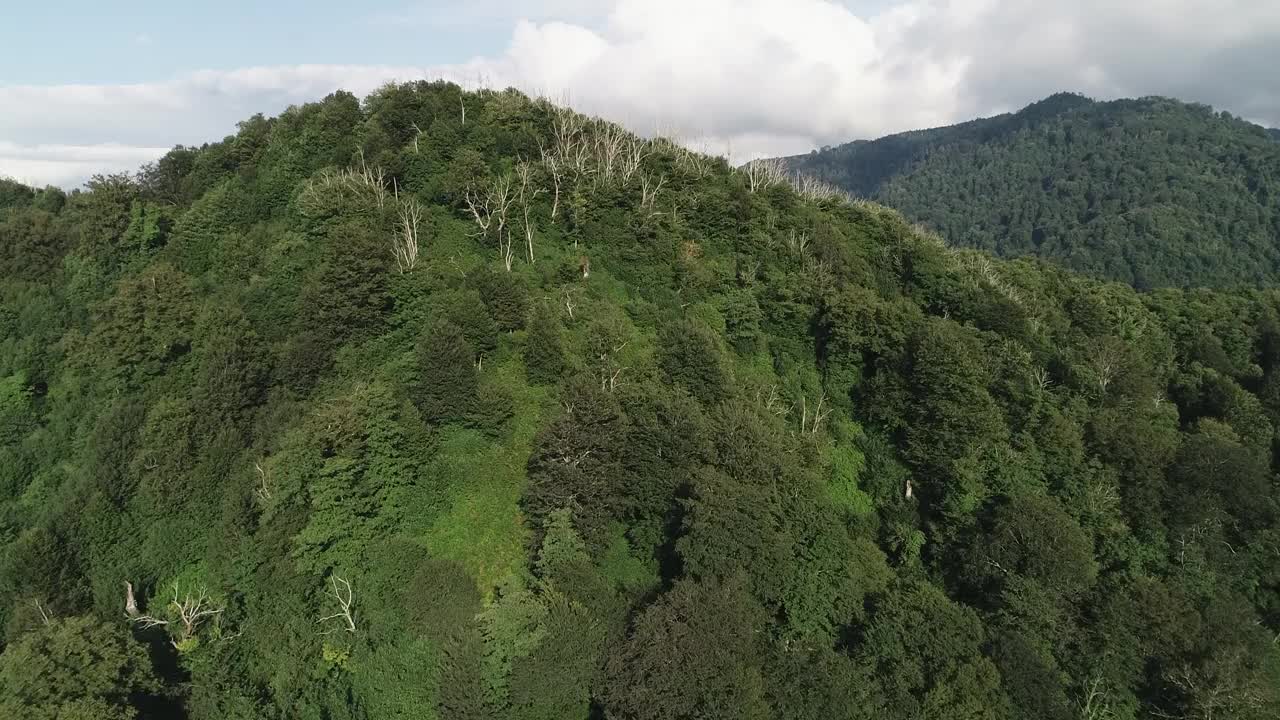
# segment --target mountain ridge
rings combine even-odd
[[[1011,113],[930,130],[908,132],[781,159],[791,171],[812,175],[857,195],[886,203],[961,245],[982,248],[1006,256],[1037,255],[1099,277],[1119,280],[1143,288],[1167,286],[1276,284],[1280,279],[1280,147],[1271,142],[1275,133],[1203,105],[1156,97],[1100,102],[1064,92]]]

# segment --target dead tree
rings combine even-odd
[[[533,179],[533,166],[529,163],[521,160],[516,167],[516,175],[519,181],[517,196],[522,208],[522,226],[526,242],[527,257],[529,263],[534,263],[534,249],[533,245],[534,233],[534,227],[530,217],[531,206],[533,201],[542,191],[534,186]]]
[[[644,161],[652,152],[652,144],[639,136],[619,130],[623,135],[623,139],[620,169],[622,183],[629,183],[634,175],[640,171]]]
[[[126,590],[125,607],[126,616],[130,618],[135,618],[140,614],[137,606],[133,587],[131,582],[125,581]]]
[[[622,365],[617,361],[617,356],[630,342],[623,342],[600,354],[598,359],[600,364],[599,368],[601,384],[601,389],[612,392],[624,383],[621,378],[622,373],[630,368]]]
[[[45,609],[39,599],[35,599],[33,603],[41,617],[43,624],[47,626],[51,623],[51,617]]]
[[[758,159],[745,164],[741,170],[746,175],[750,191],[754,193],[764,190],[775,185],[785,183],[787,179],[786,168],[782,161],[777,159]]]
[[[1113,720],[1116,716],[1109,697],[1110,693],[1104,685],[1100,673],[1095,673],[1083,687],[1083,696],[1077,703],[1081,720]]]
[[[400,198],[397,191],[397,228],[392,239],[392,253],[400,273],[404,274],[415,269],[419,254],[419,229],[422,219],[422,208],[417,199],[410,195]]]
[[[334,620],[340,620],[342,624],[325,632],[334,632],[339,626],[352,633],[357,632],[353,614],[353,595],[350,583],[334,573],[330,576],[331,584],[331,589],[325,593],[336,601],[340,609],[337,613],[320,618],[317,622],[321,624]]]
[[[304,216],[319,217],[330,211],[335,201],[367,203],[382,209],[386,205],[387,191],[385,171],[381,168],[369,168],[361,154],[360,167],[338,170],[326,169],[308,181],[298,199],[299,208]]]
[[[254,465],[255,469],[259,476],[260,482],[259,487],[255,490],[255,494],[261,501],[265,502],[271,499],[271,493],[269,488],[267,474],[260,462],[255,461]]]
[[[553,120],[553,156],[579,176],[586,174],[587,170],[586,165],[591,154],[583,135],[585,122],[583,116],[566,107],[561,107],[557,111]]]
[[[553,189],[553,204],[551,212],[551,218],[553,223],[557,217],[564,171],[563,160],[558,156],[550,153],[543,147],[541,153],[542,163],[551,177]]]
[[[767,397],[763,392],[763,389],[758,388],[756,392],[756,400],[761,403],[766,411],[778,417],[785,417],[790,414],[793,406],[787,406],[782,400],[776,384],[769,385]]]
[[[223,608],[216,608],[203,587],[194,593],[190,591],[180,598],[177,582],[173,587],[173,598],[167,607],[170,611],[172,620],[157,618],[151,615],[139,615],[132,620],[143,629],[177,624],[177,638],[171,638],[171,644],[180,650],[182,645],[193,638],[201,626],[211,618],[223,612]]]
[[[810,241],[808,233],[797,233],[792,229],[787,241],[787,245],[793,254],[800,256],[804,256]]]
[[[564,299],[564,303],[568,317],[572,320],[574,317],[574,313],[577,307],[577,303],[571,288],[565,287],[563,295]]]
[[[822,424],[832,412],[830,408],[824,409],[825,399],[825,391],[820,394],[816,406],[810,416],[810,410],[807,405],[807,398],[802,397],[802,412],[800,424],[800,430],[802,434],[807,433],[813,435],[817,434]]]
[[[642,174],[640,178],[642,198],[641,205],[642,208],[652,209],[659,193],[665,184],[666,180],[665,175],[660,177],[655,181],[647,174]]]
[[[590,259],[585,255],[581,255],[579,260],[580,272],[583,279],[589,278],[590,272]]]
[[[411,125],[415,132],[413,139],[413,146],[415,155],[419,153],[419,138],[425,133],[416,122]]]
[[[515,196],[512,190],[512,181],[510,175],[504,175],[495,179],[484,192],[468,191],[465,200],[470,211],[479,229],[477,236],[487,239],[491,237],[496,238],[500,258],[508,272],[512,269],[513,254],[510,228],[508,226],[508,213],[515,200]]]
[[[801,198],[811,202],[819,202],[836,199],[849,199],[844,192],[833,186],[812,176],[797,174],[792,177],[792,187]]]
[[[597,170],[596,177],[607,184],[613,182],[621,172],[628,133],[617,126],[609,123],[599,122],[594,133],[595,162]]]
[[[376,200],[379,208],[384,208],[387,197],[387,186],[384,169],[380,167],[370,168],[367,164],[362,149],[359,153],[360,161],[360,170],[352,171],[351,180],[366,188],[372,193]]]

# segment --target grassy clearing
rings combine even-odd
[[[469,571],[487,596],[503,578],[518,571],[525,562],[528,531],[518,504],[526,481],[526,468],[534,437],[548,408],[548,391],[527,385],[521,363],[514,358],[493,368],[497,382],[513,396],[514,413],[508,438],[496,441],[470,429],[453,431],[443,438],[434,468],[450,491],[449,508],[433,522],[424,540],[432,555],[456,560]]]

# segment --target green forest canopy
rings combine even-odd
[[[1241,287],[1280,284],[1280,144],[1273,142],[1280,135],[1205,106],[1161,98],[1096,102],[1077,95],[1058,94],[1013,113],[942,128],[898,134],[785,159],[790,169],[816,176],[858,196],[882,202],[943,235],[951,244],[982,249],[1006,257],[1037,256],[1086,274],[1140,287]]]
[[[1025,258],[1009,262],[945,245],[890,210],[811,186],[793,187],[510,91],[467,93],[446,83],[386,86],[362,102],[343,92],[268,119],[257,115],[219,144],[176,149],[135,176],[96,177],[81,193],[0,184],[0,628],[0,716],[32,718],[779,718],[1275,718],[1280,711],[1280,547],[1274,472],[1280,411],[1280,294],[1273,290],[1137,292]]]

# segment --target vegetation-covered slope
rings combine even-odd
[[[756,178],[663,141],[648,142],[511,92],[463,94],[453,85],[388,86],[362,103],[347,94],[244,124],[233,138],[199,149],[178,149],[136,177],[98,178],[79,194],[4,185],[0,225],[0,627],[0,717],[381,718],[1272,718],[1280,711],[1280,544],[1273,463],[1280,404],[1280,294],[1165,291],[1144,295],[1036,263],[949,249],[887,210]]]
[[[1204,286],[1229,287],[1280,283],[1280,147],[1264,129],[1203,106],[1156,98],[1099,103],[1064,93],[1032,105],[1019,112],[943,128],[889,136],[786,159],[792,169],[821,178],[859,196],[882,202],[941,233],[949,242],[1010,257],[1035,255],[1097,277],[1122,281],[1140,288]]]

